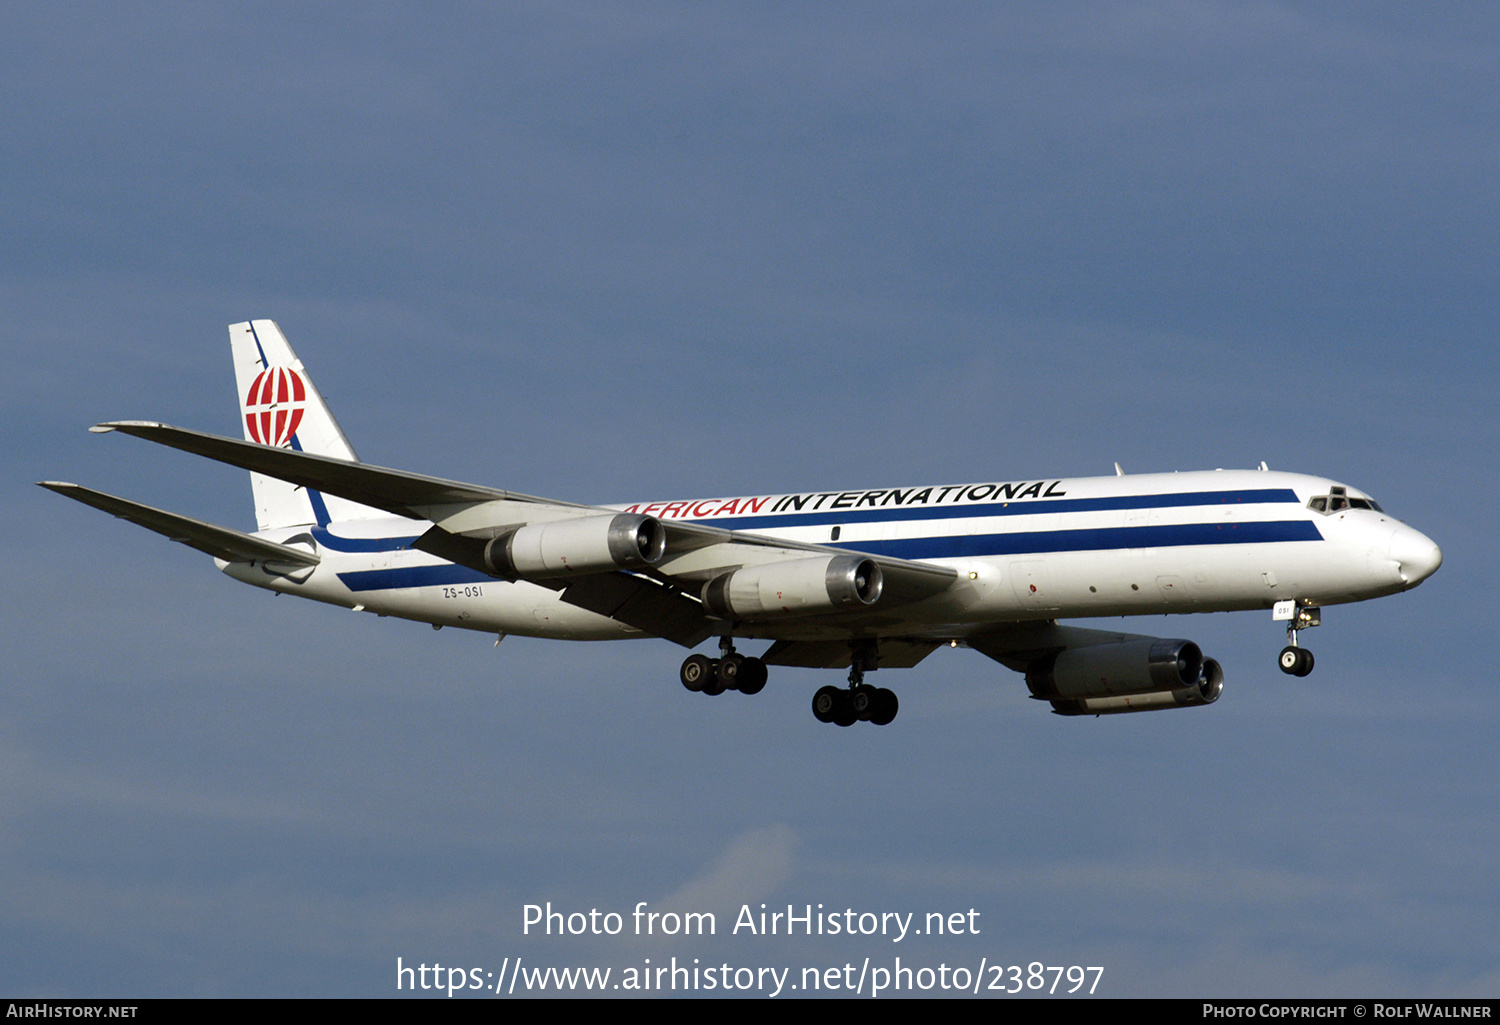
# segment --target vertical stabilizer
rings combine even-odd
[[[278,326],[268,319],[232,324],[229,329],[244,438],[253,442],[355,462],[359,460],[327,406]],[[250,474],[259,530],[308,524],[326,525],[329,521],[383,517],[386,513],[259,474]]]

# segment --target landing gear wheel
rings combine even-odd
[[[817,691],[812,700],[812,708],[815,718],[824,723],[831,723],[835,721],[835,712],[841,702],[841,697],[844,692],[839,688],[832,686],[825,686]]]
[[[891,690],[860,684],[848,689],[828,686],[819,689],[813,697],[812,706],[814,716],[821,722],[847,727],[861,720],[884,726],[895,720],[900,704]]]
[[[867,720],[871,719],[876,703],[877,688],[860,684],[848,692],[852,710],[856,718],[860,720]]]
[[[739,673],[737,685],[740,692],[746,695],[752,695],[761,691],[767,682],[768,672],[766,665],[760,658],[750,657],[744,659]]]
[[[701,654],[695,654],[689,656],[683,663],[680,670],[680,681],[686,689],[692,692],[699,692],[703,690],[705,682],[712,674],[711,659]]]
[[[721,659],[709,659],[710,670],[703,680],[702,692],[711,696],[715,696],[724,693],[725,685],[720,675]]]
[[[849,690],[839,690],[837,694],[833,720],[834,724],[843,727],[850,727],[857,721],[859,717],[854,707],[853,696]]]
[[[718,660],[718,679],[724,690],[731,690],[738,689],[740,684],[746,659],[742,654],[730,653]]]
[[[1314,667],[1314,658],[1311,652],[1304,648],[1288,646],[1281,651],[1279,658],[1279,666],[1284,673],[1301,677],[1308,676]]]

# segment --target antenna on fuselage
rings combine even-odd
[[[1115,460],[1114,466],[1117,476],[1124,476],[1125,474],[1119,462]]]

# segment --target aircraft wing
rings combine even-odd
[[[118,431],[312,489],[325,491],[387,512],[416,519],[429,518],[419,510],[425,507],[501,501],[578,508],[589,508],[509,492],[353,462],[199,432],[160,423],[141,421],[121,421],[99,424],[89,429],[96,434]]]
[[[124,499],[67,482],[45,481],[38,485],[136,524],[212,556],[231,562],[255,561],[303,567],[318,565],[319,557],[312,553]]]
[[[821,669],[848,669],[852,663],[852,651],[848,641],[777,640],[761,657],[766,664]],[[943,643],[933,639],[899,638],[881,638],[875,668],[912,668]]]
[[[969,647],[1017,672],[1026,672],[1028,666],[1043,658],[1071,649],[1157,639],[1147,636],[1086,628],[1060,625],[1054,621],[1030,621],[1010,624],[997,624],[980,634],[969,636],[965,643]]]
[[[96,425],[93,432],[119,431],[406,517],[428,520],[434,524],[412,547],[485,572],[484,545],[504,531],[522,526],[614,512],[597,507],[558,501],[217,436],[153,422],[125,421]],[[958,574],[949,567],[730,530],[704,524],[662,519],[666,553],[659,563],[641,571],[599,572],[532,580],[562,591],[562,600],[692,647],[711,634],[718,622],[695,596],[707,581],[745,567],[764,566],[817,556],[861,556],[878,564],[884,579],[880,610],[919,601],[949,589]],[[870,614],[858,608],[830,614],[854,623]]]
[[[689,648],[695,647],[714,634],[716,621],[708,615],[702,603],[670,585],[643,575],[620,572],[587,575],[577,580],[567,581],[560,597],[568,603],[616,620]]]

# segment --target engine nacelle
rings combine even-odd
[[[785,561],[744,568],[710,580],[703,588],[702,599],[709,612],[721,618],[749,618],[818,613],[852,606],[871,605],[878,600],[883,588],[883,576],[878,565],[868,558],[852,555],[838,555]]]
[[[1144,638],[1069,649],[1030,665],[1025,679],[1034,696],[1051,701],[1056,712],[1067,715],[1106,714],[1205,705],[1216,701],[1223,691],[1223,672],[1217,661],[1204,658],[1198,646],[1191,641]]]
[[[1052,701],[1054,713],[1064,715],[1097,715],[1156,710],[1181,707],[1192,707],[1211,704],[1219,698],[1223,690],[1223,672],[1216,660],[1209,658],[1203,661],[1203,675],[1195,686],[1178,690],[1159,691],[1125,696]]]
[[[486,569],[494,575],[511,579],[541,579],[580,573],[607,572],[622,569],[640,569],[658,562],[665,551],[666,532],[657,518],[630,512],[580,517],[528,525],[492,540],[485,547],[483,558]]]

